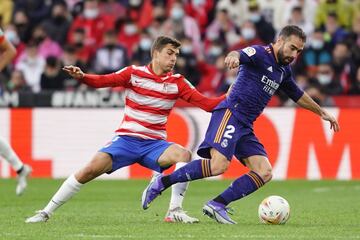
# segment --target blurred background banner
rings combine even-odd
[[[342,130],[336,135],[329,129],[329,125],[317,116],[307,111],[294,108],[268,108],[255,124],[255,132],[267,149],[270,160],[273,166],[275,179],[360,179],[360,123],[360,108],[328,108],[338,119]],[[33,177],[65,178],[89,161],[96,151],[108,143],[114,135],[114,131],[120,124],[123,114],[123,108],[119,109],[109,108],[102,109],[94,108],[2,108],[0,112],[0,134],[8,140],[23,161],[30,164],[34,168]],[[177,108],[171,113],[168,124],[168,140],[178,143],[192,150],[195,159],[197,147],[203,139],[210,118],[210,114],[198,109],[190,108]],[[133,165],[101,178],[116,178],[120,179],[149,178],[152,174],[150,170],[146,169],[139,165]],[[232,164],[227,173],[214,179],[229,178],[235,178],[247,170],[234,158]],[[5,161],[0,161],[0,178],[7,178],[15,175]]]

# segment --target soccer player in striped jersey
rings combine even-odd
[[[30,166],[22,162],[6,140],[0,136],[0,156],[5,159],[18,174],[17,179],[18,179],[18,183],[16,187],[16,193],[19,197],[25,190],[27,186],[27,178],[30,174],[32,170]],[[14,58],[16,54],[16,50],[12,44],[6,39],[2,30],[0,28],[0,72],[5,68],[8,63]]]
[[[109,174],[123,167],[136,163],[160,173],[174,164],[184,162],[189,162],[191,158],[191,153],[180,145],[166,141],[166,125],[168,117],[177,99],[182,99],[207,111],[211,111],[226,97],[208,98],[199,93],[182,75],[172,73],[179,53],[181,44],[178,40],[165,36],[160,36],[154,41],[151,51],[152,62],[146,66],[128,66],[114,73],[105,75],[84,74],[79,67],[67,66],[63,69],[76,79],[94,88],[113,87],[125,87],[125,114],[120,126],[116,131],[116,135],[109,144],[103,146],[88,164],[66,180],[52,198],[45,208],[39,211],[34,216],[27,219],[26,223],[43,222],[47,221],[54,211],[77,193],[84,184],[105,173]],[[199,220],[190,217],[181,209],[171,209],[166,217],[166,221],[197,222]],[[179,195],[185,191],[187,185],[181,184],[178,190]],[[179,196],[176,208],[181,208],[182,196]]]
[[[227,214],[227,205],[252,193],[272,179],[272,169],[263,145],[259,141],[253,131],[253,123],[263,110],[277,89],[281,89],[300,106],[313,112],[325,120],[330,122],[330,126],[335,132],[339,131],[339,124],[335,118],[315,102],[297,86],[293,78],[289,64],[298,56],[303,49],[306,39],[305,33],[297,26],[290,25],[283,28],[276,42],[267,46],[251,46],[238,51],[231,51],[225,59],[225,65],[230,68],[239,68],[236,80],[233,85],[227,98],[219,104],[213,112],[205,138],[197,153],[205,159],[194,160],[168,176],[158,176],[144,191],[146,197],[142,205],[146,206],[151,202],[163,191],[174,183],[189,181],[222,174],[228,167],[234,154],[250,171],[236,179],[225,191],[205,204],[203,208],[204,213],[218,222],[226,224],[236,224]]]

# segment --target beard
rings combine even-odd
[[[288,65],[295,59],[292,57],[286,57],[284,54],[284,49],[283,51],[284,46],[281,46],[277,54],[277,58],[280,65]]]

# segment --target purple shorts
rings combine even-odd
[[[211,118],[204,140],[199,147],[197,154],[204,158],[211,158],[210,149],[214,148],[225,156],[230,161],[234,155],[238,159],[244,164],[243,159],[255,155],[268,156],[263,146],[255,135],[252,126],[248,126],[242,123],[233,115],[229,109],[220,109],[213,112]]]

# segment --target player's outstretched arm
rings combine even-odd
[[[7,64],[14,58],[16,54],[16,50],[14,46],[5,38],[4,37],[3,41],[0,41],[0,54],[1,52],[0,61],[0,72],[4,69]]]
[[[125,87],[128,82],[130,78],[131,73],[131,69],[129,68],[125,68],[115,73],[108,74],[104,75],[89,74],[85,74],[79,67],[73,66],[69,65],[71,66],[67,66],[63,67],[63,70],[67,72],[69,75],[85,84],[95,88],[114,87]]]
[[[338,132],[340,129],[339,123],[338,122],[333,115],[330,114],[325,110],[320,107],[305,91],[301,98],[297,101],[297,104],[304,108],[309,110],[319,115],[322,119],[330,122],[330,129],[332,129],[336,132]]]

